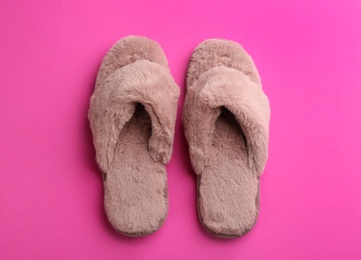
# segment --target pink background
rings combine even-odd
[[[151,2],[106,0],[96,1],[65,0],[61,1],[27,1],[1,0],[0,8],[0,259],[271,259],[361,259],[361,4],[360,0],[336,1],[305,0],[301,1],[226,1],[164,0]],[[98,68],[104,55],[115,41],[130,34],[148,36],[161,44],[168,58],[171,71],[182,92],[180,98],[173,158],[168,166],[170,207],[168,217],[163,227],[153,235],[138,239],[126,238],[114,231],[107,222],[102,203],[102,181],[94,158],[95,154],[87,117],[88,106]],[[239,41],[253,57],[259,69],[265,90],[271,102],[272,113],[269,161],[261,181],[261,210],[257,224],[243,239],[223,240],[211,237],[202,228],[198,221],[196,209],[196,180],[189,161],[187,148],[180,119],[184,98],[186,68],[193,48],[202,41],[213,36]]]

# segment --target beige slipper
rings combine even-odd
[[[143,236],[158,230],[167,216],[168,206],[167,178],[165,165],[170,159],[173,146],[174,130],[179,90],[169,71],[166,58],[160,46],[155,42],[144,37],[129,36],[118,41],[109,51],[103,60],[97,76],[95,89],[90,101],[89,119],[93,135],[97,162],[103,173],[104,195],[105,210],[109,221],[116,230],[127,236]]]
[[[205,229],[215,236],[230,238],[241,236],[249,231],[255,223],[259,209],[259,176],[263,171],[268,155],[268,143],[270,112],[269,102],[262,89],[258,72],[251,58],[240,45],[234,42],[220,39],[212,39],[201,43],[194,51],[189,65],[187,77],[187,91],[183,115],[183,123],[188,144],[192,165],[198,177],[198,212],[200,220]]]

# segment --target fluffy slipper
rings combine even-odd
[[[90,107],[88,116],[93,134],[97,162],[103,174],[105,210],[109,221],[114,228],[121,233],[128,236],[143,236],[158,230],[167,216],[168,206],[167,178],[165,165],[170,159],[172,151],[179,89],[171,76],[164,53],[157,43],[144,37],[129,36],[118,41],[109,51],[103,60],[97,76],[95,89],[90,102]]]
[[[270,112],[269,102],[262,89],[259,75],[252,59],[238,43],[219,39],[212,39],[201,43],[194,51],[189,65],[187,77],[187,91],[183,115],[183,123],[188,144],[192,165],[198,177],[198,212],[200,220],[205,229],[215,236],[229,238],[241,236],[249,231],[255,223],[259,209],[259,176],[263,171],[268,155],[268,143]]]

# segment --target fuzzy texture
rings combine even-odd
[[[110,222],[117,231],[129,236],[139,236],[146,235],[155,231],[160,227],[166,217],[168,206],[167,183],[165,164],[169,161],[172,153],[176,112],[179,90],[170,74],[165,56],[159,45],[155,42],[143,37],[130,36],[122,39],[115,44],[106,55],[98,72],[95,89],[90,101],[89,118],[90,124],[93,134],[97,162],[103,173],[104,185],[104,200],[106,213]]]
[[[193,168],[198,176],[198,207],[200,220],[205,228],[212,234],[222,237],[238,237],[249,231],[255,223],[259,209],[259,177],[263,170],[268,156],[268,143],[270,112],[268,99],[262,90],[259,76],[256,68],[251,58],[239,44],[230,41],[214,39],[203,42],[194,51],[189,66],[187,78],[187,92],[183,115],[183,122]]]
[[[94,142],[97,153],[97,161],[103,172],[108,172],[110,166],[114,156],[115,146],[117,143],[119,134],[122,130],[124,126],[133,116],[137,103],[141,103],[150,116],[152,124],[152,134],[149,141],[149,150],[150,154],[155,161],[160,161],[165,164],[169,161],[171,156],[174,136],[174,127],[176,116],[176,109],[179,91],[178,91],[172,78],[166,70],[158,64],[145,60],[141,60],[116,70],[104,80],[101,84],[95,91],[91,99],[90,118],[91,125],[94,135]]]

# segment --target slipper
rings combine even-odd
[[[268,157],[268,143],[270,112],[268,99],[262,90],[260,78],[254,63],[252,59],[238,43],[220,39],[211,39],[200,44],[194,51],[189,64],[187,76],[187,90],[183,115],[183,123],[193,168],[198,177],[197,194],[198,215],[203,226],[209,233],[219,237],[230,238],[242,236],[254,226],[259,210],[259,177],[263,171]]]
[[[180,90],[171,76],[164,53],[158,43],[143,37],[129,36],[118,41],[109,51],[104,58],[97,75],[95,90],[91,98],[88,116],[92,130],[97,162],[103,174],[104,198],[104,205],[109,222],[119,232],[128,236],[135,237],[147,235],[159,229],[167,216],[168,208],[168,197],[166,169],[165,165],[170,160],[173,146],[174,132],[177,104]]]

